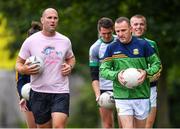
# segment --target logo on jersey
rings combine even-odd
[[[116,51],[112,54],[119,54],[123,52],[120,51]]]
[[[138,55],[139,54],[139,50],[137,49],[133,49],[133,53],[134,55]]]
[[[58,63],[60,59],[61,59],[63,54],[62,53],[61,51],[57,52],[59,51],[56,51],[54,47],[48,46],[45,48],[44,49],[42,52],[45,56],[45,60],[44,58],[45,63],[51,64]]]

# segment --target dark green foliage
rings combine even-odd
[[[79,94],[78,93],[78,97],[79,99],[74,102],[72,102],[73,104],[72,108],[73,106],[72,113],[68,124],[68,128],[98,128],[99,123],[99,119],[98,108],[95,100],[94,93],[92,91],[92,87],[89,85],[84,85],[86,86],[79,88],[81,89],[77,89]]]
[[[163,84],[159,83],[162,90],[167,91],[167,83],[169,88],[174,85],[173,80],[176,80],[180,77],[168,74],[173,68],[175,63],[178,67],[180,62],[179,58],[180,52],[180,19],[178,11],[180,7],[180,0],[153,0],[149,1],[129,0],[124,1],[122,0],[90,0],[86,1],[82,0],[53,0],[49,1],[39,0],[18,0],[14,1],[10,0],[2,0],[0,3],[0,11],[8,20],[8,28],[12,29],[16,38],[7,48],[12,52],[12,58],[17,50],[18,51],[20,47],[26,36],[26,32],[30,26],[31,20],[39,20],[42,12],[45,8],[49,7],[53,7],[57,9],[60,15],[60,19],[59,23],[58,31],[64,34],[70,38],[72,42],[73,49],[77,60],[77,63],[75,71],[78,72],[80,71],[83,76],[89,79],[89,73],[87,69],[88,63],[88,51],[90,46],[96,41],[97,37],[97,29],[96,25],[99,18],[104,16],[112,18],[114,20],[120,16],[126,16],[129,18],[135,14],[142,14],[146,16],[148,23],[147,39],[148,38],[155,40],[158,44],[161,58],[163,66],[163,70],[161,79]],[[76,110],[81,115],[77,118],[82,122],[82,126],[77,124],[76,127],[95,127],[97,120],[97,109],[94,104],[92,91],[89,87],[82,90],[81,95],[81,100],[77,103],[84,106],[81,106],[79,111]],[[176,118],[176,112],[172,114],[172,112],[176,111],[175,108],[178,109],[179,105],[174,102],[173,105],[174,109],[170,107],[171,113],[171,121],[174,124],[173,128],[179,126],[178,122],[173,122],[173,120],[177,121],[180,120]],[[171,99],[173,103],[173,101],[177,101],[177,97],[172,97]],[[177,89],[171,88],[171,92],[179,91]],[[87,116],[83,116],[80,111],[84,111]],[[158,103],[167,103],[167,99]],[[95,125],[89,125],[87,124],[93,122]],[[176,72],[180,71],[179,67],[175,71]],[[159,94],[159,96],[163,96],[165,94]],[[160,123],[159,127],[163,126]],[[73,125],[75,123],[70,123]],[[94,114],[96,117],[93,117]],[[94,113],[92,116],[92,112]],[[167,117],[169,117],[167,113]]]
[[[177,128],[179,127],[180,115],[179,108],[180,102],[179,100],[180,96],[179,92],[180,84],[180,80],[178,79],[179,80],[175,80],[174,83],[174,91],[172,95],[170,96],[169,100],[170,104],[169,102],[170,108],[170,119],[173,126],[173,128]]]

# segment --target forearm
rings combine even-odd
[[[100,67],[100,76],[108,80],[112,80],[113,81],[117,79],[117,74],[118,76],[119,71],[113,71],[111,68],[111,64],[110,66],[108,62],[104,62]]]
[[[23,74],[25,74],[24,66],[25,60],[21,59],[23,58],[17,57],[15,69],[20,73]]]
[[[148,61],[150,65],[146,70],[148,76],[152,76],[161,71],[162,69],[162,67],[161,62],[159,58],[156,54],[148,58]]]
[[[96,97],[96,98],[100,96],[100,94],[99,81],[98,80],[94,80],[93,82],[92,80],[92,86],[94,93]]]

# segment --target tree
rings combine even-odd
[[[162,59],[163,69],[159,85],[159,92],[158,90],[159,98],[158,104],[159,110],[158,108],[157,127],[170,127],[173,120],[169,119],[169,107],[168,101],[169,95],[168,91],[175,92],[174,87],[174,82],[178,77],[168,73],[176,74],[180,70],[178,67],[174,72],[174,68],[180,64],[180,61],[178,57],[180,53],[180,32],[176,30],[180,30],[180,18],[178,13],[177,13],[180,7],[180,1],[176,0],[154,0],[148,1],[128,0],[124,1],[114,0],[111,1],[107,0],[99,0],[98,2],[95,0],[83,1],[85,0],[70,0],[72,1],[64,0],[55,0],[51,1],[35,0],[26,1],[20,0],[16,0],[16,4],[14,4],[14,1],[7,0],[0,2],[0,11],[7,20],[8,22],[8,27],[11,28],[13,34],[15,38],[7,47],[11,52],[11,58],[19,49],[21,44],[26,36],[26,32],[29,27],[32,20],[39,20],[41,12],[44,8],[51,7],[56,7],[60,15],[60,25],[58,30],[69,37],[70,37],[77,60],[76,72],[81,71],[83,75],[88,74],[88,50],[90,46],[97,38],[97,30],[96,26],[99,18],[104,16],[112,18],[114,20],[120,16],[126,16],[129,18],[135,14],[142,14],[147,17],[148,23],[148,28],[147,37],[154,40],[158,42],[160,53],[161,61]],[[180,84],[176,82],[176,86],[179,86]]]
[[[0,57],[1,61],[0,66],[1,69],[8,69],[8,70],[13,68],[15,63],[15,60],[13,60],[9,59],[10,53],[11,52],[7,49],[5,49],[9,42],[10,44],[11,40],[12,42],[14,38],[12,35],[12,34],[11,30],[7,29],[8,28],[7,25],[7,19],[2,16],[4,15],[0,14],[0,37],[1,41],[0,48],[1,53],[0,51]]]

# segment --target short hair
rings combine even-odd
[[[140,14],[135,14],[137,15],[132,16],[130,20],[131,22],[133,18],[138,18],[143,20],[146,26],[147,22],[146,17]]]
[[[36,21],[32,21],[31,23],[31,27],[28,31],[28,36],[29,36],[41,30],[42,30],[42,26],[40,22]]]
[[[124,22],[124,21],[128,23],[129,27],[130,25],[130,20],[126,17],[120,17],[116,19],[115,22],[115,23],[119,23]]]
[[[101,27],[109,29],[107,28],[109,28],[113,29],[114,27],[114,21],[113,23],[112,19],[106,17],[102,17],[102,18],[98,20],[98,24],[97,26],[98,32],[101,28]]]
[[[56,9],[52,8],[49,8],[45,9],[42,13],[42,17],[44,17],[48,11],[52,11],[52,10],[57,13],[58,16],[58,13]]]

